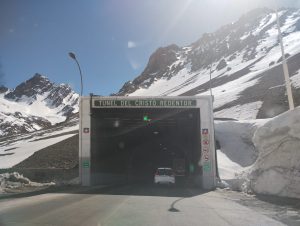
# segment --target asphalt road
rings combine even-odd
[[[73,191],[69,190],[57,192],[53,192],[25,197],[17,197],[0,200],[0,225],[37,226],[63,225],[94,226],[162,226],[182,226],[199,225],[212,226],[217,225],[224,226],[231,225],[242,226],[246,225],[265,226],[281,225],[283,224],[227,198],[219,192],[212,191],[208,192],[200,191],[196,189],[146,186],[137,185],[125,186],[106,188],[91,188]]]

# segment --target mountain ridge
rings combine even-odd
[[[73,91],[69,85],[63,84],[56,84],[50,81],[46,76],[36,73],[34,76],[18,85],[15,89],[10,89],[3,86],[0,89],[0,136],[29,132],[47,128],[53,125],[64,121],[71,116],[78,113],[78,107],[79,95]]]
[[[147,65],[142,73],[131,81],[126,82],[116,95],[134,96],[169,95],[173,96],[182,95],[196,95],[209,94],[210,84],[215,98],[215,117],[233,117],[232,111],[236,112],[234,119],[248,119],[272,117],[285,111],[288,107],[285,95],[284,81],[281,63],[282,59],[280,47],[277,35],[276,13],[266,7],[248,12],[235,22],[223,26],[215,32],[203,34],[201,38],[187,46],[179,47],[175,44],[157,49],[150,57]],[[290,74],[296,106],[300,104],[300,89],[299,77],[300,65],[300,13],[300,9],[281,9],[278,13]],[[251,115],[237,114],[247,109],[256,108]],[[210,66],[212,70],[211,84],[209,78]],[[276,92],[271,91],[274,88]]]

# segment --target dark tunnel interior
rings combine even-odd
[[[174,160],[179,159],[184,160],[185,171],[184,175],[176,176],[176,182],[185,181],[190,177],[201,173],[201,169],[198,165],[200,158],[200,114],[199,109],[193,108],[97,108],[92,110],[91,121],[91,140],[91,169],[92,177],[97,178],[95,175],[109,174],[122,175],[127,178],[128,182],[137,183],[153,183],[154,175],[158,167],[167,167],[174,168]],[[189,170],[191,165],[193,166],[193,171]]]

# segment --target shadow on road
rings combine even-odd
[[[20,198],[33,196],[45,194],[57,193],[74,194],[97,195],[113,195],[136,196],[149,196],[172,197],[177,197],[184,198],[191,197],[203,194],[209,191],[203,190],[199,188],[183,186],[166,186],[160,185],[160,186],[149,184],[128,184],[124,185],[120,185],[98,186],[85,187],[79,186],[63,186],[57,187],[53,186],[42,190],[24,193],[12,194],[8,196],[0,196],[0,200],[10,198]]]
[[[84,190],[79,192],[81,194],[96,194],[115,195],[138,196],[152,196],[173,197],[190,197],[202,194],[208,192],[199,188],[195,188],[184,186],[169,186],[146,184],[128,184],[130,185],[113,186],[99,189],[91,187],[91,189]]]
[[[180,212],[180,210],[176,208],[175,209],[175,204],[180,201],[186,198],[187,197],[182,197],[184,198],[180,198],[176,200],[173,202],[168,210],[170,212]]]

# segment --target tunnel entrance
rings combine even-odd
[[[79,160],[79,178],[82,185],[87,186],[102,184],[122,183],[126,182],[133,183],[153,183],[155,173],[157,168],[171,168],[175,171],[177,184],[194,184],[206,189],[216,188],[216,160],[214,142],[213,109],[212,96],[148,97],[105,97],[92,95],[88,97],[81,97],[80,107]]]
[[[121,180],[131,183],[153,183],[154,175],[157,168],[162,167],[178,168],[178,162],[185,168],[179,172],[175,170],[177,184],[186,184],[191,178],[202,174],[202,169],[198,164],[201,158],[200,113],[200,108],[92,108],[91,113],[91,176],[94,184],[101,184],[103,180],[112,182]]]

